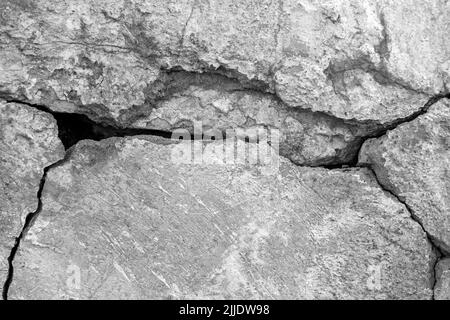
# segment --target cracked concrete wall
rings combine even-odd
[[[0,213],[1,277],[4,298],[290,298],[439,299],[447,297],[445,257],[449,252],[449,100],[450,47],[447,40],[450,8],[448,1],[309,1],[289,0],[267,1],[173,1],[10,0],[0,2],[0,74],[1,166],[0,198],[4,204]],[[166,139],[183,128],[191,138],[200,139],[194,129],[198,123],[204,132],[245,132],[225,140],[199,144],[215,164],[179,164],[170,156],[174,149],[181,153],[186,144]],[[224,144],[247,147],[249,155],[260,148],[271,151],[282,169],[276,174],[261,164],[221,165],[219,148]],[[280,142],[252,140],[251,130],[280,132]],[[62,144],[68,148],[65,159]]]

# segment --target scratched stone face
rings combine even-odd
[[[8,258],[18,236],[23,228],[26,216],[37,209],[38,205],[37,194],[43,173],[45,167],[61,159],[65,152],[58,138],[56,123],[52,116],[27,106],[15,103],[7,103],[0,100],[0,226],[0,281],[3,285],[6,280],[8,272]]]
[[[263,165],[236,164],[223,165],[211,163],[221,146],[219,141],[203,145],[204,162],[196,165],[174,161],[173,155],[189,148],[190,143],[157,143],[143,136],[131,138],[113,138],[99,142],[82,141],[71,150],[65,162],[49,170],[42,196],[43,207],[39,217],[29,231],[15,260],[15,277],[9,292],[12,299],[132,299],[207,299],[218,298],[273,299],[288,298],[297,299],[376,298],[429,299],[433,293],[430,275],[435,259],[432,248],[420,226],[411,219],[405,206],[380,188],[369,171],[365,169],[330,170],[298,167],[274,154],[272,159],[278,159],[278,170],[269,170]],[[252,149],[261,144],[249,144]]]
[[[448,299],[448,259],[450,252],[450,50],[448,38],[450,2],[446,0],[275,0],[0,0],[0,276],[4,298],[20,299]],[[180,141],[178,137],[197,139],[195,143]]]

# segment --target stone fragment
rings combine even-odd
[[[133,127],[171,131],[181,128],[186,128],[191,134],[202,132],[220,139],[235,136],[255,142],[266,136],[279,136],[280,154],[297,164],[313,166],[347,163],[353,160],[362,142],[362,137],[376,131],[379,127],[358,125],[334,118],[323,113],[314,113],[299,109],[290,107],[272,95],[253,90],[243,89],[241,84],[223,76],[199,75],[191,73],[180,72],[171,74],[170,86],[166,88],[165,98],[155,102],[155,108],[145,111],[130,118],[122,117],[121,121],[129,127]]]
[[[444,258],[437,263],[436,268],[436,283],[434,289],[434,298],[437,300],[450,300],[450,258]]]
[[[0,238],[0,283],[4,284],[8,273],[8,258],[15,243],[15,239],[21,232],[27,215],[37,209],[38,205],[37,194],[45,167],[63,158],[64,154],[64,149],[58,137],[58,131],[56,123],[52,116],[25,105],[0,101]]]
[[[401,125],[380,138],[367,140],[360,151],[359,162],[363,165],[370,165],[375,172],[381,184],[395,194],[408,205],[412,213],[430,235],[434,242],[447,252],[450,252],[450,105],[448,99],[443,99],[431,106],[428,112],[412,121]]]
[[[173,143],[155,142],[144,136],[128,138],[112,138],[100,142],[82,141],[72,148],[65,161],[49,170],[42,197],[43,210],[22,243],[14,263],[15,275],[9,294],[11,299],[106,299],[127,298],[150,299],[215,299],[219,298],[272,299],[429,299],[432,295],[432,270],[435,258],[432,248],[420,226],[411,219],[404,205],[382,190],[367,169],[332,170],[297,167],[270,150],[267,163],[252,164],[249,158],[236,157],[235,162],[221,163],[223,148],[231,146],[220,141],[209,143],[194,152],[194,163],[190,162],[192,144],[188,142]],[[233,145],[237,151],[246,146],[248,157],[268,145],[245,143],[239,140]]]

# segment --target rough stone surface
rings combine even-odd
[[[449,0],[85,0],[0,0],[0,281],[4,283],[8,270],[7,259],[30,211],[37,214],[15,257],[12,287],[4,292],[9,298],[278,298],[449,299],[450,211],[450,100],[450,90]],[[203,136],[195,129],[202,129],[204,141],[191,143],[162,139],[175,133],[198,139]],[[65,153],[58,136],[70,150],[66,160],[51,168],[46,182],[43,169],[63,158]],[[251,162],[269,150],[271,165]],[[235,164],[227,163],[234,151],[239,151]],[[354,166],[358,158],[359,167],[329,170],[344,165]],[[144,133],[161,137],[136,136]]]
[[[23,227],[26,216],[37,209],[38,203],[37,195],[44,168],[62,158],[64,154],[64,150],[58,138],[58,133],[56,123],[52,116],[24,105],[0,101],[0,238],[0,283],[4,284],[8,271],[8,258],[12,248]]]
[[[361,164],[367,164],[371,165],[382,185],[393,192],[408,205],[414,215],[420,222],[436,243],[447,252],[450,252],[450,105],[448,99],[442,99],[431,107],[427,113],[408,123],[402,124],[379,139],[373,139],[366,141],[361,150],[359,160]]]
[[[172,131],[178,128],[185,128],[194,134],[194,123],[206,133],[215,134],[221,137],[226,138],[226,130],[232,129],[232,135],[236,135],[241,138],[249,138],[256,142],[256,134],[263,133],[274,134],[269,130],[279,130],[280,154],[288,158],[296,164],[315,166],[349,162],[355,155],[361,143],[361,137],[377,130],[377,126],[358,126],[322,113],[314,113],[289,107],[272,95],[244,89],[239,83],[222,76],[200,75],[193,73],[179,72],[171,74],[170,85],[166,88],[165,97],[157,102],[149,115],[126,119],[122,118],[128,127],[148,128]]]
[[[121,139],[113,138],[99,142],[82,141],[73,148],[65,161],[49,170],[42,197],[43,209],[24,240],[14,263],[16,273],[9,293],[12,299],[101,298],[325,298],[429,299],[432,295],[432,270],[435,258],[432,248],[420,226],[411,219],[404,205],[379,187],[368,169],[331,170],[298,167],[272,153],[273,164],[279,162],[279,170],[267,170],[270,166],[242,164],[219,165],[218,151],[223,147],[220,141],[204,144],[204,164],[183,164],[175,161],[174,155],[187,154],[191,144],[184,142],[178,144],[156,143],[145,136]],[[246,144],[250,148],[263,148],[261,144]],[[245,144],[238,140],[237,147]]]
[[[448,39],[450,4],[446,0],[420,1],[411,0],[343,1],[257,0],[191,1],[105,0],[3,0],[0,4],[0,89],[1,95],[46,105],[55,110],[82,112],[96,118],[121,123],[121,119],[149,109],[163,94],[167,73],[173,70],[226,74],[252,87],[275,94],[290,106],[326,112],[340,118],[387,123],[407,116],[422,107],[431,95],[449,91],[450,49]]]
[[[440,260],[436,266],[436,284],[434,290],[434,298],[437,300],[450,300],[450,261],[449,257],[444,259]]]

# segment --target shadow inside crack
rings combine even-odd
[[[148,129],[120,128],[109,125],[100,124],[92,120],[85,115],[72,113],[64,113],[52,112],[53,117],[56,119],[59,131],[58,135],[66,150],[80,141],[87,139],[98,141],[112,137],[121,137],[139,135],[148,135],[157,136],[170,139],[173,133],[167,131]]]

